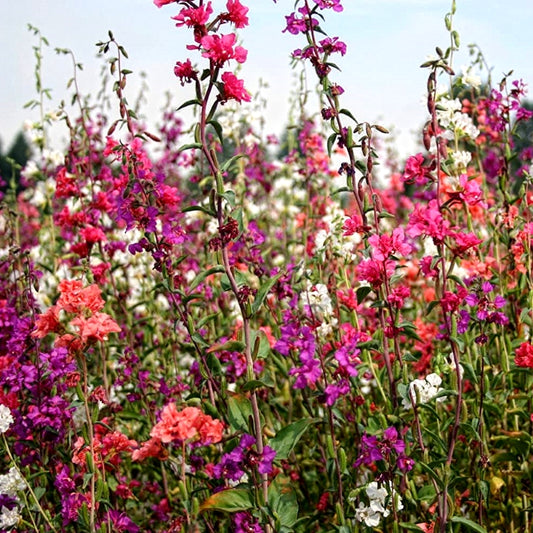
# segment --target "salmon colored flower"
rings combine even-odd
[[[72,325],[78,328],[79,334],[83,341],[85,342],[89,340],[98,340],[102,341],[107,339],[108,334],[114,332],[120,332],[121,330],[120,326],[106,313],[97,312],[88,318],[81,316],[74,318],[71,322]]]
[[[68,313],[80,313],[84,308],[93,312],[100,311],[103,307],[105,303],[101,296],[100,288],[94,284],[84,288],[82,280],[63,280],[59,285],[60,297],[56,304],[58,308],[63,310]]]
[[[201,410],[195,407],[187,407],[180,411],[177,410],[175,403],[171,403],[163,408],[160,420],[154,427],[150,433],[151,437],[158,438],[164,443],[168,443],[177,440],[183,441],[188,440],[199,440],[203,445],[219,442],[222,437],[223,425],[221,421],[213,419],[209,415],[205,415]]]

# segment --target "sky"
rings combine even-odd
[[[78,79],[81,92],[95,95],[100,87],[100,73],[105,60],[97,55],[96,41],[107,40],[108,30],[112,30],[116,39],[128,51],[129,59],[122,67],[134,71],[128,78],[127,95],[131,103],[137,98],[143,79],[148,86],[143,109],[149,127],[158,122],[167,91],[171,93],[176,107],[189,96],[173,74],[174,62],[191,57],[193,63],[198,57],[184,48],[193,41],[188,29],[176,27],[170,17],[178,13],[175,4],[157,8],[151,0],[1,0],[0,19],[4,21],[0,36],[2,80],[0,84],[0,138],[6,150],[25,120],[38,120],[38,110],[24,109],[24,104],[36,97],[34,72],[35,64],[33,48],[38,42],[27,28],[28,23],[39,28],[51,45],[43,50],[43,85],[51,90],[52,100],[45,102],[46,110],[54,111],[62,100],[69,101],[73,91],[66,86],[73,73],[71,59],[53,52],[56,47],[70,49],[84,68]],[[360,121],[378,123],[390,129],[401,155],[416,150],[420,127],[427,117],[423,101],[428,71],[419,67],[428,57],[434,55],[436,45],[445,50],[450,41],[444,25],[444,16],[451,8],[451,0],[343,0],[343,13],[328,12],[323,27],[329,36],[337,36],[347,44],[347,55],[335,59],[341,71],[330,76],[345,89],[340,102]],[[259,91],[267,106],[262,110],[266,121],[265,133],[280,134],[289,117],[291,95],[298,84],[298,72],[291,67],[290,55],[293,49],[304,47],[303,37],[283,33],[285,17],[292,9],[294,0],[240,0],[249,7],[250,26],[239,31],[239,38],[248,50],[248,58],[239,74],[250,92],[257,93],[263,79],[269,86]],[[512,79],[521,78],[529,84],[533,83],[532,0],[457,0],[457,10],[452,23],[460,35],[461,48],[454,58],[453,68],[458,72],[470,62],[468,44],[475,43],[483,53],[495,83],[513,69]],[[315,77],[308,70],[308,90],[314,92]],[[65,138],[60,127],[52,141],[59,145]],[[225,0],[212,0],[215,10],[225,7]],[[318,106],[311,104],[311,112],[318,111]]]

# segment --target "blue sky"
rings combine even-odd
[[[173,4],[157,9],[149,0],[19,0],[0,2],[0,19],[4,21],[0,42],[3,51],[0,62],[4,74],[0,89],[0,137],[5,148],[25,119],[37,119],[37,112],[23,109],[23,105],[35,96],[33,46],[37,41],[27,29],[28,22],[38,27],[50,42],[43,61],[43,85],[52,89],[53,100],[45,105],[53,110],[61,100],[69,101],[71,92],[65,87],[73,72],[68,58],[54,54],[54,47],[70,48],[85,68],[78,78],[82,92],[95,94],[99,87],[99,76],[102,60],[96,58],[96,41],[106,39],[109,28],[127,50],[130,58],[124,67],[134,71],[128,86],[130,100],[135,99],[140,83],[139,72],[145,72],[149,88],[145,110],[149,123],[157,121],[166,91],[172,91],[176,104],[187,96],[173,75],[175,61],[196,57],[184,48],[192,40],[186,28],[176,28],[170,17],[179,11]],[[378,122],[395,130],[402,153],[414,149],[414,132],[426,118],[422,101],[428,72],[418,67],[439,46],[445,49],[449,41],[444,26],[444,15],[450,10],[451,0],[344,0],[344,13],[328,13],[324,28],[330,36],[338,36],[348,44],[348,54],[336,62],[343,71],[333,78],[346,89],[341,103],[361,121]],[[533,40],[531,34],[533,15],[533,0],[458,0],[454,24],[461,37],[461,50],[453,62],[456,69],[468,64],[468,43],[477,43],[492,69],[493,80],[498,82],[504,72],[514,70],[514,76],[533,84]],[[261,77],[269,83],[269,89],[262,92],[268,103],[265,112],[267,133],[280,133],[288,114],[288,96],[295,83],[295,76],[290,66],[289,53],[304,44],[301,37],[281,33],[293,4],[293,0],[242,0],[250,9],[250,26],[239,33],[242,43],[250,52],[241,73],[249,90],[254,93]],[[226,5],[224,0],[213,0],[214,7]]]

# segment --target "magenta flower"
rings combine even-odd
[[[192,66],[190,59],[188,59],[184,62],[176,62],[174,69],[174,73],[180,80],[182,87],[186,83],[188,83],[195,79],[196,79],[197,73],[195,69]]]
[[[415,184],[419,186],[423,186],[429,181],[430,177],[429,169],[423,166],[424,162],[424,157],[422,153],[419,153],[408,158],[405,165],[405,170],[402,176],[403,181],[410,184]]]
[[[247,56],[247,50],[240,46],[233,47],[236,41],[236,35],[233,33],[219,36],[217,35],[206,35],[200,40],[201,45],[204,50],[202,56],[210,59],[219,66],[223,65],[227,60],[234,59],[240,63],[244,63]]]
[[[251,100],[251,96],[248,92],[244,87],[244,81],[237,78],[233,73],[229,72],[224,72],[221,77],[222,81],[224,82],[223,89],[221,95],[223,103],[228,100],[233,99],[239,102],[245,101],[248,102]]]
[[[248,25],[249,21],[247,15],[249,9],[241,4],[238,0],[228,0],[226,5],[228,12],[227,19],[234,24],[236,28],[240,29]]]
[[[171,18],[177,21],[176,27],[177,25],[179,27],[185,25],[188,27],[205,26],[209,19],[209,18],[213,11],[211,4],[211,2],[207,2],[207,4],[199,6],[198,8],[185,8],[180,11],[178,15]]]

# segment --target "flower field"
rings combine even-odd
[[[1,178],[0,251],[0,531],[44,532],[289,533],[326,532],[527,533],[533,530],[533,340],[533,266],[532,116],[525,83],[510,74],[493,83],[481,51],[471,47],[472,66],[459,74],[452,61],[461,43],[453,26],[456,4],[443,16],[450,43],[425,63],[427,120],[420,131],[420,150],[401,162],[389,148],[387,129],[358,117],[343,105],[344,88],[335,82],[335,58],[350,53],[341,37],[330,34],[343,10],[342,0],[301,0],[277,3],[286,32],[294,37],[293,61],[317,88],[321,108],[315,114],[296,96],[292,110],[297,119],[280,138],[264,134],[251,117],[255,102],[239,70],[248,53],[237,32],[246,26],[254,3],[237,0],[153,0],[162,16],[171,16],[169,31],[188,32],[189,44],[173,67],[177,83],[191,90],[192,98],[165,106],[157,129],[147,129],[128,89],[127,51],[112,35],[98,44],[107,77],[100,95],[83,95],[76,84],[79,66],[70,50],[56,50],[74,61],[68,96],[76,110],[45,111],[40,77],[47,40],[34,26],[37,98],[29,104],[41,117],[27,126],[33,145],[33,160]],[[68,126],[69,143],[60,149],[49,145],[49,132],[59,120]]]

